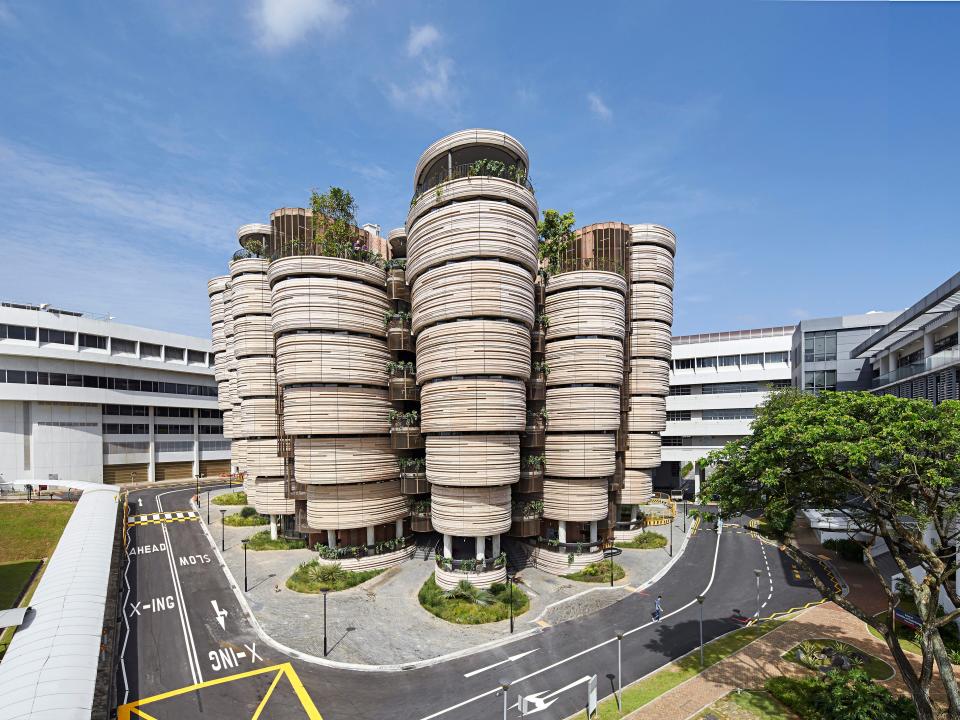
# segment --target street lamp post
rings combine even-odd
[[[197,497],[198,508],[199,506],[199,475],[195,475],[195,493]]]
[[[673,539],[674,517],[669,518],[670,522],[670,543],[669,556],[672,557],[673,553]]]
[[[207,517],[206,515],[207,524],[209,527],[210,521],[210,492],[208,488],[207,497]]]
[[[328,589],[322,589],[321,591],[323,598],[323,656],[326,657],[328,653],[327,644],[327,597]]]
[[[247,558],[248,538],[243,538],[242,542],[244,553],[244,593],[248,592],[247,567]]]
[[[761,605],[761,598],[760,583],[761,569],[755,569],[754,572],[756,577],[757,597],[757,623],[760,619]]]
[[[511,635],[514,631],[513,601],[513,588],[514,576],[508,572],[507,577],[509,589],[509,611],[510,631]]]
[[[614,542],[610,541],[606,549],[610,552],[610,586],[613,587],[614,583],[614,555],[612,551],[614,546]]]
[[[508,693],[510,686],[510,682],[502,678],[499,682],[503,696],[503,720],[507,720],[508,699]]]
[[[699,607],[699,619],[700,641],[700,666],[702,671],[704,664],[703,639],[703,605],[705,597],[704,595],[699,595],[696,597]]]
[[[225,517],[226,511],[225,507],[220,509],[221,517],[221,550],[225,552]]]
[[[624,635],[621,631],[616,631],[617,645],[618,666],[617,675],[617,692],[616,696],[618,711],[622,711],[622,675],[621,648]]]

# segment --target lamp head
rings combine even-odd
[[[702,605],[705,599],[705,595],[698,595],[696,598],[697,602]]]
[[[506,693],[509,689],[511,684],[510,681],[509,681],[505,679],[501,679],[499,682],[501,689]]]

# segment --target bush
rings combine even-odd
[[[667,543],[667,538],[658,533],[651,531],[644,531],[633,539],[629,541],[619,541],[615,543],[617,547],[629,549],[658,549],[666,547]]]
[[[887,688],[874,682],[860,669],[853,669],[847,673],[833,672],[812,678],[796,679],[781,677],[768,680],[765,687],[772,695],[802,718],[812,720],[911,720],[915,715],[913,703],[905,697],[894,697]]]
[[[212,503],[216,505],[246,505],[248,501],[247,494],[241,491],[239,492],[235,492],[225,493],[217,496],[212,499]]]
[[[452,591],[444,591],[436,584],[434,574],[425,581],[418,594],[419,602],[427,611],[444,620],[458,624],[479,624],[493,622],[508,618],[510,613],[510,589],[502,583],[493,584],[489,590],[479,590],[464,580]],[[529,598],[521,588],[515,585],[513,589],[513,613],[515,617],[521,615],[529,609]]]
[[[843,559],[850,562],[863,563],[863,546],[859,543],[850,539],[828,539],[822,543],[823,547],[835,551]]]
[[[255,508],[250,506],[246,506],[241,509],[239,513],[241,517],[246,518],[250,518],[255,516],[258,514]]]
[[[345,590],[360,584],[382,573],[383,569],[360,571],[352,571],[344,570],[339,563],[321,563],[316,560],[311,560],[300,564],[297,569],[286,581],[286,585],[289,589],[303,593],[318,593],[322,590],[335,591]]]
[[[255,509],[249,506],[244,508],[238,513],[230,515],[226,515],[223,520],[223,525],[234,527],[242,527],[264,525],[269,523],[269,519],[264,516],[258,515]]]
[[[259,551],[284,550],[293,550],[306,548],[305,542],[301,540],[290,540],[285,538],[279,537],[275,540],[271,540],[269,531],[264,530],[256,533],[248,539],[248,546],[250,550]]]
[[[605,582],[609,582],[611,570],[611,563],[608,561],[599,561],[588,565],[578,572],[562,576],[565,578],[582,582],[590,582],[594,583]],[[613,563],[613,577],[615,581],[624,578],[626,574],[624,568],[617,563]]]

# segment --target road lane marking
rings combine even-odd
[[[524,717],[545,710],[558,700],[560,694],[568,690],[581,684],[590,682],[591,676],[588,675],[578,679],[556,690],[550,692],[542,691],[525,696],[521,696],[525,707],[528,702],[532,702],[536,706],[532,709],[518,708],[519,703],[515,703],[507,709],[517,708],[522,710]],[[549,702],[544,702],[549,699]]]
[[[515,685],[553,669],[570,661],[576,659],[607,645],[618,641],[615,636],[519,678],[511,681],[511,686]],[[501,692],[499,686],[453,705],[435,712],[420,719],[421,720],[432,720],[483,698]],[[720,541],[723,531],[722,525],[717,531],[717,539],[711,574],[707,586],[700,594],[706,595],[715,580]],[[689,603],[669,613],[664,614],[662,619],[666,619],[683,611],[697,603],[696,596]],[[656,624],[651,620],[622,634],[626,636]]]
[[[215,619],[221,627],[221,629],[225,631],[225,619],[228,614],[227,610],[219,608],[216,600],[211,600],[211,604],[215,613]]]
[[[127,522],[128,526],[168,523],[175,522],[198,521],[200,516],[196,511],[190,510],[185,511],[174,511],[143,514],[129,516]]]
[[[252,717],[251,720],[258,720],[263,710],[276,687],[283,674],[282,670],[277,673]]]
[[[154,720],[141,706],[154,703],[185,694],[195,692],[209,687],[242,680],[250,677],[277,672],[288,680],[308,720],[324,720],[304,687],[302,682],[290,662],[279,664],[212,679],[177,689],[161,693],[119,706],[117,712],[117,720],[133,720],[134,716]]]
[[[535,649],[513,655],[492,664],[464,674],[464,678],[470,678],[493,668],[498,667],[507,663],[512,662],[536,652],[539,648],[533,648]]]

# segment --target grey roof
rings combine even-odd
[[[93,701],[116,521],[118,488],[90,483],[72,483],[76,487],[85,488],[31,601],[31,612],[16,633],[0,666],[0,720],[70,720],[90,717]]]
[[[883,328],[856,346],[851,352],[851,357],[859,357],[871,350],[873,355],[890,347],[905,336],[921,328],[944,313],[949,312],[960,306],[960,272],[958,272],[892,320]]]

